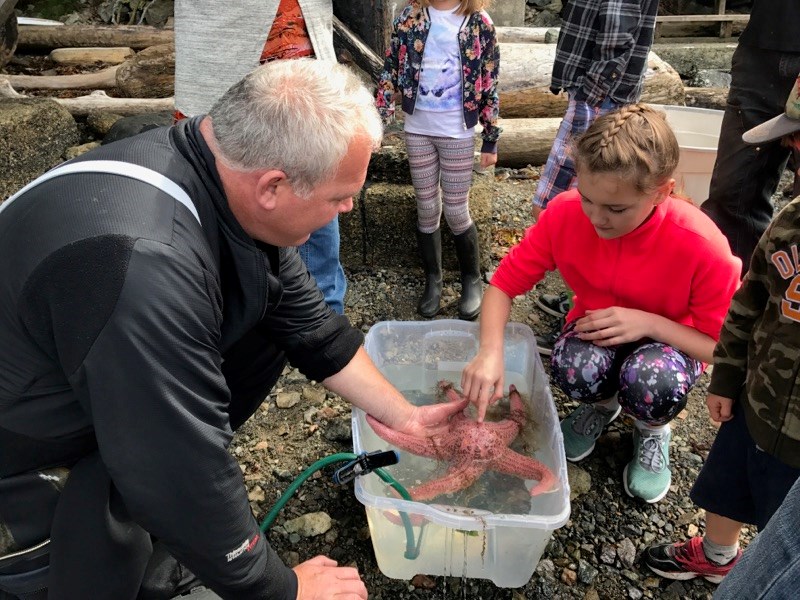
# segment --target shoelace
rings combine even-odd
[[[664,434],[647,434],[644,432],[639,432],[642,436],[639,458],[639,463],[645,468],[653,472],[660,472],[666,467],[666,458],[662,448]]]
[[[600,410],[584,404],[580,406],[571,427],[575,433],[584,436],[593,436],[597,437],[604,426],[606,422],[607,416]]]

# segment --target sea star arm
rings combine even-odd
[[[524,456],[507,448],[498,458],[493,461],[492,467],[494,470],[525,479],[540,481],[530,491],[530,496],[535,496],[550,491],[556,487],[557,479],[553,473],[546,465],[535,459]]]

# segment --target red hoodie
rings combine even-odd
[[[512,298],[531,290],[547,271],[558,269],[567,285],[574,291],[574,306],[567,316],[568,322],[580,318],[587,309],[600,309],[616,306],[636,309],[663,316],[675,322],[690,326],[717,340],[733,294],[740,284],[741,260],[732,254],[727,240],[714,223],[696,207],[688,202],[671,197],[657,206],[653,215],[635,230],[621,237],[609,240],[600,238],[582,209],[579,193],[574,189],[556,196],[541,214],[536,225],[528,229],[524,238],[501,262],[490,283]]]

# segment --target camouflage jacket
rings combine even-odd
[[[792,467],[800,468],[800,199],[795,199],[778,214],[760,240],[753,256],[750,268],[740,288],[734,296],[714,356],[714,367],[709,392],[741,402],[750,433],[759,447]]]
[[[461,59],[464,127],[468,129],[480,122],[483,128],[482,134],[483,144],[481,151],[494,153],[501,128],[497,126],[499,107],[497,84],[499,68],[499,51],[494,27],[488,14],[482,10],[465,18],[459,32],[459,42]],[[400,93],[403,112],[413,114],[415,106],[424,49],[431,23],[427,10],[412,1],[394,21],[392,33],[377,91],[377,107],[386,122],[393,117],[395,108],[395,94]]]

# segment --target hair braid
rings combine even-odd
[[[613,113],[614,118],[610,120],[607,127],[603,132],[599,144],[601,148],[607,147],[620,130],[624,127],[631,117],[642,112],[642,104],[626,105]]]
[[[626,106],[598,117],[583,135],[575,141],[571,150],[578,174],[583,170],[599,173],[613,173],[632,182],[637,189],[643,192],[653,190],[670,178],[677,167],[679,155],[679,147],[674,134],[666,121],[665,115],[646,104],[639,103]]]

